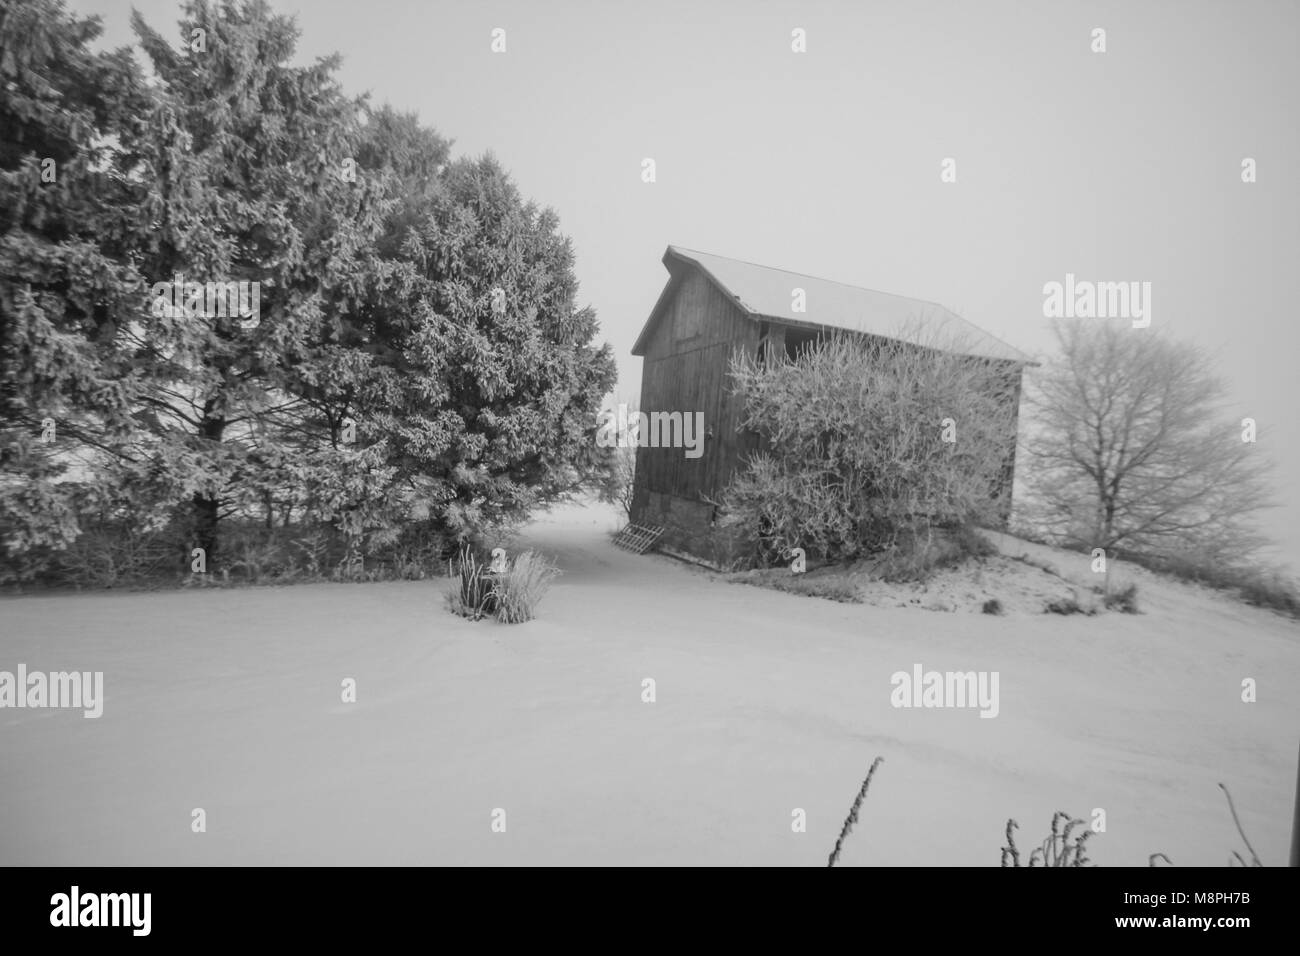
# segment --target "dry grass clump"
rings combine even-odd
[[[468,548],[463,548],[458,560],[452,563],[449,571],[458,584],[447,595],[448,610],[458,615],[474,621],[493,616],[502,623],[520,623],[534,619],[540,601],[560,572],[548,558],[531,550],[520,553],[504,571],[494,572]]]
[[[873,776],[877,768],[883,761],[883,757],[877,757],[871,765],[860,789],[856,797],[833,850],[828,859],[828,867],[833,867],[839,858],[844,842],[859,818],[859,812],[866,795]]]
[[[497,600],[496,617],[502,623],[518,623],[531,620],[535,617],[537,606],[560,572],[548,558],[530,550],[518,555],[510,567],[499,579],[496,586]]]
[[[1073,818],[1067,813],[1059,811],[1053,816],[1050,834],[1040,846],[1034,848],[1030,854],[1027,866],[1079,867],[1092,865],[1086,856],[1086,845],[1093,832],[1086,827],[1085,821]],[[1022,867],[1020,852],[1015,843],[1013,832],[1020,825],[1013,819],[1008,819],[1006,829],[1007,846],[1002,848],[1001,866]],[[1085,827],[1081,834],[1074,836],[1074,830],[1081,826]]]

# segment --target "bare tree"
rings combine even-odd
[[[1230,419],[1223,408],[1224,388],[1205,353],[1193,345],[1175,342],[1157,333],[1101,319],[1056,323],[1060,354],[1031,378],[1026,396],[1030,419],[1024,443],[1027,485],[1033,502],[1029,513],[1059,539],[1071,544],[1159,555],[1195,554],[1207,560],[1238,561],[1265,543],[1249,518],[1270,505],[1269,464],[1256,444],[1244,440],[1243,422]]]
[[[631,518],[636,468],[637,444],[639,440],[638,415],[637,403],[619,403],[624,408],[627,421],[627,434],[620,435],[618,429],[618,414],[610,408],[603,413],[604,421],[601,428],[606,430],[605,439],[615,443],[610,447],[602,448],[597,487],[600,500],[618,506],[630,522]]]
[[[629,522],[631,518],[635,476],[636,446],[623,447],[619,446],[610,450],[600,488],[600,500],[617,505]]]

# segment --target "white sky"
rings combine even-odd
[[[943,303],[1004,340],[1030,353],[1049,347],[1042,287],[1072,271],[1079,279],[1151,281],[1153,324],[1215,352],[1240,412],[1258,420],[1260,445],[1278,460],[1284,506],[1267,520],[1287,559],[1300,566],[1300,505],[1293,494],[1300,465],[1294,286],[1300,254],[1300,70],[1296,58],[1300,5],[1282,1],[1097,3],[666,0],[634,4],[583,0],[492,2],[273,0],[277,10],[298,16],[303,58],[342,52],[344,88],[417,113],[455,142],[455,155],[495,152],[528,197],[555,208],[576,249],[583,301],[593,305],[619,360],[619,399],[638,397],[641,363],[628,352],[667,276],[659,259],[669,243]],[[73,10],[103,15],[108,46],[128,42],[131,6],[165,33],[179,16],[175,0],[71,0]],[[1242,157],[1257,159],[1258,183],[1240,182]],[[807,30],[807,54],[791,53],[791,29]],[[940,161],[956,159],[957,183],[940,183]],[[1090,52],[1092,28],[1107,30],[1107,53]],[[489,51],[494,27],[507,30],[507,53]],[[641,159],[656,159],[657,183],[641,182]]]

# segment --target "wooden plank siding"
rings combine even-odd
[[[700,502],[702,495],[716,500],[755,439],[737,432],[741,409],[732,393],[726,369],[737,348],[755,354],[759,336],[758,324],[747,317],[716,285],[696,269],[674,278],[678,287],[665,304],[645,350],[640,405],[641,412],[702,412],[705,435],[703,455],[697,459],[686,458],[683,448],[638,448],[637,477],[647,490]]]

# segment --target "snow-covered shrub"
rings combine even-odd
[[[1122,613],[1135,614],[1139,613],[1137,599],[1137,593],[1138,589],[1136,583],[1130,583],[1125,587],[1105,596],[1104,605],[1109,610],[1116,610]]]
[[[765,544],[760,563],[775,563],[773,556],[798,545],[833,560],[850,559],[905,542],[929,541],[931,529],[1000,522],[1005,505],[1006,479],[1016,432],[1016,375],[1006,364],[960,354],[960,343],[907,344],[893,339],[830,334],[815,347],[773,363],[739,355],[730,365],[735,391],[744,404],[742,427],[762,435],[766,449],[752,457],[724,494],[724,504]]]

